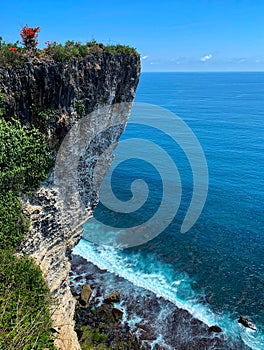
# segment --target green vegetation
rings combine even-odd
[[[22,240],[29,227],[29,220],[23,215],[22,210],[22,204],[21,200],[18,195],[11,191],[0,193],[0,250],[15,248]]]
[[[35,128],[30,129],[25,126],[21,126],[20,122],[18,121],[7,122],[2,119],[0,123],[0,185],[1,191],[7,192],[7,191],[11,190],[17,193],[20,192],[29,192],[40,184],[46,177],[47,173],[50,168],[51,164],[49,157],[49,151],[46,146],[46,141],[44,136]]]
[[[110,54],[124,53],[125,54],[132,55],[137,54],[137,53],[136,49],[129,46],[117,44],[118,45],[109,45],[105,46],[105,51]]]
[[[107,339],[109,335],[100,332],[99,329],[88,325],[81,327],[82,332],[81,346],[82,350],[88,350],[96,348],[97,349],[108,350],[112,348],[106,346],[104,343]]]
[[[79,115],[82,116],[85,114],[85,107],[82,101],[81,100],[77,100],[75,103],[76,110]]]
[[[24,55],[25,49],[19,46],[19,41],[18,41],[14,43],[6,43],[0,35],[0,65],[3,66],[9,65],[16,66],[23,64],[26,60],[26,56]]]
[[[34,122],[36,126],[43,134],[47,135],[49,127],[52,124],[50,123],[55,123],[58,112],[56,109],[42,109],[39,111],[38,112],[36,108],[35,111],[37,117],[35,121],[34,119]]]
[[[67,41],[64,45],[55,43],[57,42],[51,43],[47,42],[48,47],[43,50],[46,56],[48,56],[52,58],[56,61],[64,62],[69,60],[75,57],[84,57],[90,54],[98,55],[104,52],[111,54],[115,54],[122,53],[130,55],[134,55],[137,54],[136,49],[128,46],[120,45],[112,45],[106,46],[102,43],[98,43],[94,40],[90,41],[85,44],[79,43],[81,42]]]
[[[35,128],[30,129],[25,126],[21,126],[20,122],[14,120],[10,123],[0,118],[0,240],[0,350],[28,350],[55,349],[52,338],[49,305],[49,291],[42,277],[40,268],[35,265],[33,261],[25,256],[17,256],[15,252],[16,248],[22,240],[29,227],[29,221],[22,211],[22,202],[20,196],[22,192],[29,192],[38,186],[41,181],[45,179],[50,166],[49,151],[46,146],[45,137]]]
[[[0,93],[0,117],[2,117],[5,113],[5,100],[4,96]]]
[[[79,341],[82,350],[92,350],[90,349],[99,350],[128,350],[126,349],[135,350],[141,348],[136,336],[130,333],[126,327],[121,325],[119,321],[117,321],[114,306],[110,304],[104,304],[96,306],[91,304],[89,304],[87,308],[76,308],[75,319],[75,328],[79,337]],[[92,298],[92,303],[95,301]]]
[[[33,57],[43,59],[52,59],[58,62],[64,62],[76,58],[84,57],[92,54],[99,55],[105,52],[106,53],[112,55],[119,54],[138,55],[136,49],[125,45],[105,45],[92,40],[84,44],[77,42],[68,40],[64,45],[56,42],[46,42],[47,47],[42,50],[37,48],[37,31],[41,31],[39,27],[33,28],[24,27],[21,32],[22,34],[22,46],[18,41],[14,43],[6,43],[0,36],[0,66],[5,66],[9,65],[16,66],[23,64],[27,61],[29,57]],[[30,51],[28,43],[33,47]]]
[[[18,350],[45,349],[43,348],[55,349],[51,339],[49,305],[49,291],[43,280],[40,268],[36,267],[34,263],[31,259],[24,257],[16,257],[12,252],[0,250],[0,338],[0,348],[4,350]]]

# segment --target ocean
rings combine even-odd
[[[160,344],[166,349],[264,349],[264,206],[264,73],[253,72],[231,73],[142,73],[135,100],[140,109],[136,123],[131,118],[120,140],[120,145],[115,150],[116,157],[123,152],[121,163],[112,170],[111,188],[119,201],[128,202],[135,194],[131,184],[139,179],[147,184],[149,190],[143,195],[145,187],[141,184],[139,205],[134,212],[119,213],[106,207],[105,202],[100,202],[94,213],[94,218],[85,224],[83,238],[74,250],[75,260],[80,262],[79,257],[86,259],[87,265],[81,271],[92,286],[110,292],[119,288],[125,297],[122,306],[132,331],[138,322],[150,322],[155,340],[150,341],[150,348],[155,349],[156,344]],[[104,245],[104,237],[112,233],[106,232],[106,226],[121,229],[128,233],[128,228],[142,225],[158,211],[164,198],[165,182],[168,183],[165,210],[160,210],[154,231],[160,225],[160,232],[151,232],[143,242],[130,241],[128,248],[122,249],[118,246]],[[194,188],[198,193],[195,204],[200,210],[187,231],[182,234],[182,225],[193,197]],[[193,320],[198,320],[209,326],[218,324],[223,331],[215,336],[218,340],[206,343],[205,331],[201,323],[192,325]],[[199,142],[201,149],[192,151],[189,137],[181,142],[181,135],[187,130],[191,130]],[[140,116],[150,104],[150,111],[157,111],[158,127],[154,127],[147,119],[149,115],[143,115],[141,124]],[[144,151],[150,141],[163,150],[160,160],[156,161],[155,153]],[[256,327],[256,331],[248,329],[237,322],[240,315],[250,319]],[[168,172],[166,179],[164,173],[172,160],[177,168],[176,172]],[[129,140],[129,151],[122,150],[121,143]],[[178,124],[169,120],[171,114],[179,117]],[[75,268],[72,278],[72,282],[81,269]],[[143,146],[137,143],[138,139],[144,141]],[[99,244],[93,236],[100,237]],[[170,210],[174,216],[168,219]],[[200,328],[200,335],[194,330]],[[178,202],[174,206],[174,196]],[[206,162],[201,158],[202,151]],[[162,116],[168,112],[168,118]],[[142,308],[136,307],[138,302]]]

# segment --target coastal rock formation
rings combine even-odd
[[[255,325],[250,321],[246,318],[242,316],[240,316],[238,322],[239,323],[243,325],[244,327],[249,328],[252,330],[256,331],[257,329]]]
[[[79,304],[83,307],[87,307],[89,303],[90,299],[92,295],[92,290],[88,283],[82,286],[82,288],[79,299],[78,298]]]
[[[113,313],[114,318],[116,321],[120,321],[122,319],[123,315],[123,311],[117,308],[113,308],[112,311],[112,315]]]
[[[87,136],[86,147],[79,160],[78,150],[74,149],[74,142],[67,150],[70,159],[65,159],[65,163],[69,168],[74,160],[78,166],[76,178],[78,184],[74,187],[75,193],[85,210],[85,219],[90,218],[98,200],[97,190],[112,160],[112,152],[126,124],[139,79],[140,67],[139,55],[111,54],[104,52],[98,55],[90,55],[81,59],[76,58],[64,63],[60,63],[50,60],[40,61],[36,59],[32,59],[20,66],[0,68],[0,92],[4,96],[7,115],[11,115],[28,125],[34,125],[46,134],[48,142],[55,156],[66,134],[81,120],[86,118],[85,128],[81,132]],[[53,326],[57,333],[56,345],[58,350],[79,350],[80,346],[75,332],[73,319],[76,302],[72,295],[69,287],[70,253],[81,237],[83,220],[75,220],[79,214],[78,209],[73,215],[65,204],[53,170],[47,180],[35,193],[24,196],[24,211],[30,218],[31,224],[30,231],[20,247],[20,252],[28,254],[34,258],[41,268],[44,276],[49,286],[54,305],[52,310]],[[115,109],[113,105],[125,103],[121,114]],[[90,113],[96,110],[98,119],[89,120]],[[95,163],[100,165],[95,174]]]
[[[208,330],[210,331],[208,332],[213,332],[218,333],[222,332],[222,331],[221,327],[220,327],[216,325],[212,325],[214,326],[210,326]]]
[[[116,291],[117,292],[114,292],[104,298],[104,302],[107,303],[111,303],[120,302],[120,292]]]
[[[111,303],[103,303],[97,306],[93,297],[87,308],[81,308],[77,306],[76,311],[76,331],[81,345],[86,349],[95,348],[99,347],[103,349],[107,348],[116,349],[143,350],[147,350],[149,347],[141,343],[136,334],[133,334],[128,323],[120,322],[123,317],[123,312],[119,309],[115,308]],[[94,342],[90,342],[92,338]]]

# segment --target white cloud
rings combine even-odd
[[[142,60],[145,60],[149,57],[146,55],[142,57]]]
[[[212,59],[213,55],[211,54],[209,54],[204,56],[201,58],[202,63],[203,62],[205,62],[211,59]]]
[[[238,61],[238,63],[242,63],[248,61],[244,58],[239,58]]]

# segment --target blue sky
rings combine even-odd
[[[20,39],[19,33],[24,24],[42,27],[39,36],[40,47],[46,40],[64,42],[68,39],[85,42],[93,38],[106,44],[113,44],[118,43],[132,45],[141,53],[143,71],[244,71],[251,70],[264,71],[264,0],[258,0],[152,0],[102,0],[98,1],[40,0],[36,1],[22,0],[1,2],[0,19],[0,35],[7,41],[15,41]]]

